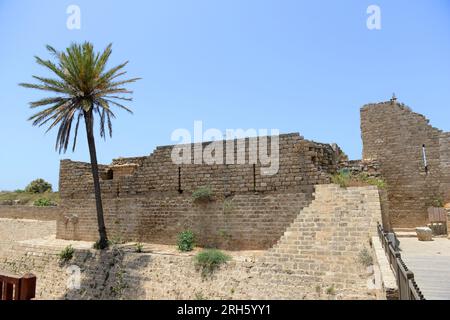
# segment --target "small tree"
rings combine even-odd
[[[52,190],[52,185],[43,179],[37,179],[33,181],[25,188],[25,190],[26,192],[31,193],[38,193],[51,192]]]

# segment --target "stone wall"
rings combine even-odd
[[[236,149],[241,142],[246,145],[245,157],[247,164],[219,164],[209,165],[205,163],[176,165],[172,160],[171,155],[174,146],[167,146],[159,147],[148,157],[122,158],[114,160],[111,165],[101,165],[100,169],[102,177],[102,188],[105,198],[109,198],[145,195],[153,191],[178,191],[180,182],[182,190],[187,193],[195,191],[198,187],[209,186],[217,194],[224,196],[235,193],[292,190],[296,192],[301,191],[311,191],[314,184],[329,183],[329,172],[335,172],[337,164],[337,152],[329,145],[317,143],[303,139],[299,134],[287,134],[279,136],[279,169],[277,174],[270,175],[261,174],[261,170],[268,166],[263,166],[258,160],[255,166],[255,175],[248,151],[249,139],[234,141],[235,150],[231,157],[236,160],[244,154]],[[85,199],[93,196],[93,186],[89,164],[62,160],[60,170],[60,191],[61,199]],[[224,161],[228,156],[226,152],[226,142],[223,142],[224,154]],[[190,145],[191,150],[197,145]],[[268,138],[269,146],[272,137]],[[203,149],[209,144],[205,142]]]
[[[176,244],[176,237],[179,232],[189,229],[195,233],[197,244],[201,246],[240,249],[266,249],[272,246],[282,234],[287,226],[294,220],[299,211],[311,201],[311,197],[304,193],[239,194],[223,199],[218,198],[206,203],[195,203],[190,195],[186,194],[156,192],[145,197],[131,197],[107,199],[104,203],[105,222],[110,239],[168,244]],[[86,240],[95,241],[98,237],[97,224],[95,212],[95,201],[91,199],[64,200],[62,207],[63,213],[58,221],[57,237],[63,239]]]
[[[368,280],[372,275],[366,271],[366,267],[358,260],[364,248],[370,251],[370,239],[377,234],[376,227],[377,223],[381,218],[381,211],[379,193],[377,187],[353,187],[345,189],[335,185],[316,185],[315,199],[310,205],[302,210],[275,246],[268,251],[259,261],[257,268],[266,288],[277,288],[276,298],[300,297],[318,298],[322,295],[326,295],[326,291],[335,291],[337,295],[358,299],[367,298],[373,293],[367,287]]]
[[[367,285],[377,278],[357,259],[363,247],[370,251],[370,236],[376,234],[376,222],[380,217],[380,207],[377,189],[373,187],[365,187],[342,189],[335,185],[316,186],[315,199],[310,206],[298,212],[293,222],[278,242],[275,247],[267,251],[251,251],[227,252],[233,259],[208,276],[203,278],[193,258],[196,253],[178,253],[175,248],[160,250],[169,246],[144,245],[144,253],[135,253],[133,244],[117,245],[106,251],[92,250],[92,242],[57,240],[31,240],[17,241],[0,252],[0,270],[20,274],[31,272],[37,275],[37,299],[325,299],[376,299],[378,293]],[[80,267],[80,289],[68,289],[69,278],[75,266]],[[75,256],[66,263],[59,261],[58,254],[69,244],[75,248]]]
[[[216,245],[223,248],[231,247],[242,249],[267,249],[279,238],[284,230],[295,218],[296,212],[308,204],[315,184],[329,183],[331,173],[336,172],[338,161],[344,156],[338,147],[305,140],[298,134],[279,135],[279,171],[273,175],[264,175],[262,162],[242,164],[174,164],[171,157],[173,146],[158,147],[149,157],[120,158],[113,161],[111,165],[100,165],[102,194],[104,202],[106,225],[111,237],[118,237],[128,240],[150,241],[173,244],[177,233],[187,228],[193,229],[198,235],[199,245]],[[58,222],[57,237],[65,239],[93,240],[97,238],[93,186],[89,164],[62,160],[60,171],[60,190],[62,214]],[[205,205],[192,204],[191,193],[203,186],[212,188],[215,200]],[[250,156],[248,147],[252,140],[234,140],[234,151],[231,157],[238,160],[243,155],[249,162]],[[227,142],[222,142],[224,149],[224,160],[230,156],[226,151]],[[244,153],[236,147],[241,143],[247,146]],[[267,137],[270,149],[273,137]],[[193,151],[196,145],[189,145]],[[206,142],[202,147],[208,147]]]
[[[365,174],[370,177],[374,177],[379,178],[381,177],[380,167],[380,163],[375,159],[364,159],[362,160],[353,160],[341,161],[338,166],[340,170],[344,169],[350,173],[356,175],[361,174]]]
[[[9,241],[17,241],[29,239],[46,237],[50,235],[54,235],[56,227],[56,221],[43,221],[24,219],[12,219],[0,218],[0,242]]]
[[[450,134],[432,127],[424,116],[413,112],[407,107],[394,101],[382,103],[365,105],[361,110],[361,126],[363,145],[363,159],[367,160],[376,159],[380,165],[380,173],[387,182],[388,186],[388,196],[390,220],[393,227],[412,227],[423,226],[427,224],[427,208],[433,200],[442,196],[446,202],[450,201],[449,193],[450,181]],[[428,173],[425,169],[422,153],[422,145],[425,145],[428,165]]]
[[[52,207],[37,207],[33,206],[13,205],[0,205],[0,218],[21,219],[41,220],[46,221],[57,220],[60,213],[60,208],[56,206]]]

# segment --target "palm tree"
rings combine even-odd
[[[132,113],[130,109],[121,104],[122,100],[131,101],[131,98],[124,96],[133,93],[122,86],[126,84],[134,82],[140,78],[121,80],[117,79],[127,73],[122,69],[127,65],[128,61],[108,70],[105,68],[112,51],[111,43],[102,53],[95,53],[92,43],[86,42],[82,44],[73,44],[62,53],[50,46],[46,47],[53,57],[54,61],[42,59],[36,56],[36,62],[40,65],[51,71],[52,75],[57,77],[51,78],[33,76],[38,82],[37,84],[21,83],[23,87],[52,92],[53,96],[29,103],[31,108],[46,107],[32,116],[28,120],[33,121],[33,126],[39,126],[48,125],[47,132],[57,126],[59,127],[57,135],[55,149],[65,153],[69,145],[71,133],[73,130],[73,140],[72,151],[75,150],[79,125],[82,118],[84,119],[89,149],[94,187],[99,234],[100,238],[98,242],[99,248],[104,249],[109,245],[104,220],[94,134],[94,118],[98,115],[100,136],[105,139],[105,126],[107,126],[110,137],[112,136],[112,124],[111,119],[116,117],[110,107],[114,106]]]

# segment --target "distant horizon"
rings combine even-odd
[[[131,85],[134,101],[129,104],[135,115],[118,112],[113,124],[113,138],[103,141],[96,136],[99,163],[109,164],[114,158],[150,155],[156,147],[176,144],[170,139],[173,131],[180,128],[191,129],[195,120],[202,120],[205,127],[222,130],[258,128],[277,129],[282,133],[298,133],[306,139],[321,143],[335,143],[352,159],[361,159],[362,153],[359,109],[367,104],[389,101],[393,93],[416,113],[423,114],[436,129],[450,131],[450,7],[447,0],[420,2],[379,0],[375,2],[365,0],[301,2],[293,0],[251,0],[244,2],[236,0],[147,1],[123,2],[117,0],[37,1],[30,0],[0,1],[0,37],[9,45],[2,48],[0,63],[2,96],[2,116],[0,120],[0,133],[3,138],[0,167],[0,190],[22,189],[33,179],[42,178],[57,186],[60,159],[89,162],[89,155],[83,126],[79,133],[77,148],[74,153],[58,154],[54,149],[56,130],[45,134],[45,128],[33,127],[27,119],[35,112],[27,104],[47,95],[18,87],[19,82],[33,82],[32,75],[46,76],[43,68],[37,65],[33,57],[51,58],[45,47],[48,43],[60,51],[74,42],[91,41],[98,52],[113,42],[110,66],[129,60],[127,77],[143,77],[141,81]],[[380,27],[372,30],[368,28],[368,8],[373,5],[379,6],[381,14]],[[71,29],[72,4],[80,9],[80,24]]]

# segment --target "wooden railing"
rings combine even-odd
[[[392,242],[384,231],[381,225],[379,223],[377,228],[379,237],[386,254],[388,258],[388,260],[397,280],[399,300],[425,300],[425,298],[418,286],[414,278],[414,274],[407,267],[403,260],[402,260],[400,252],[396,250]]]
[[[32,274],[27,274],[22,277],[1,272],[0,273],[0,300],[30,300],[35,297],[36,285],[36,277]]]

